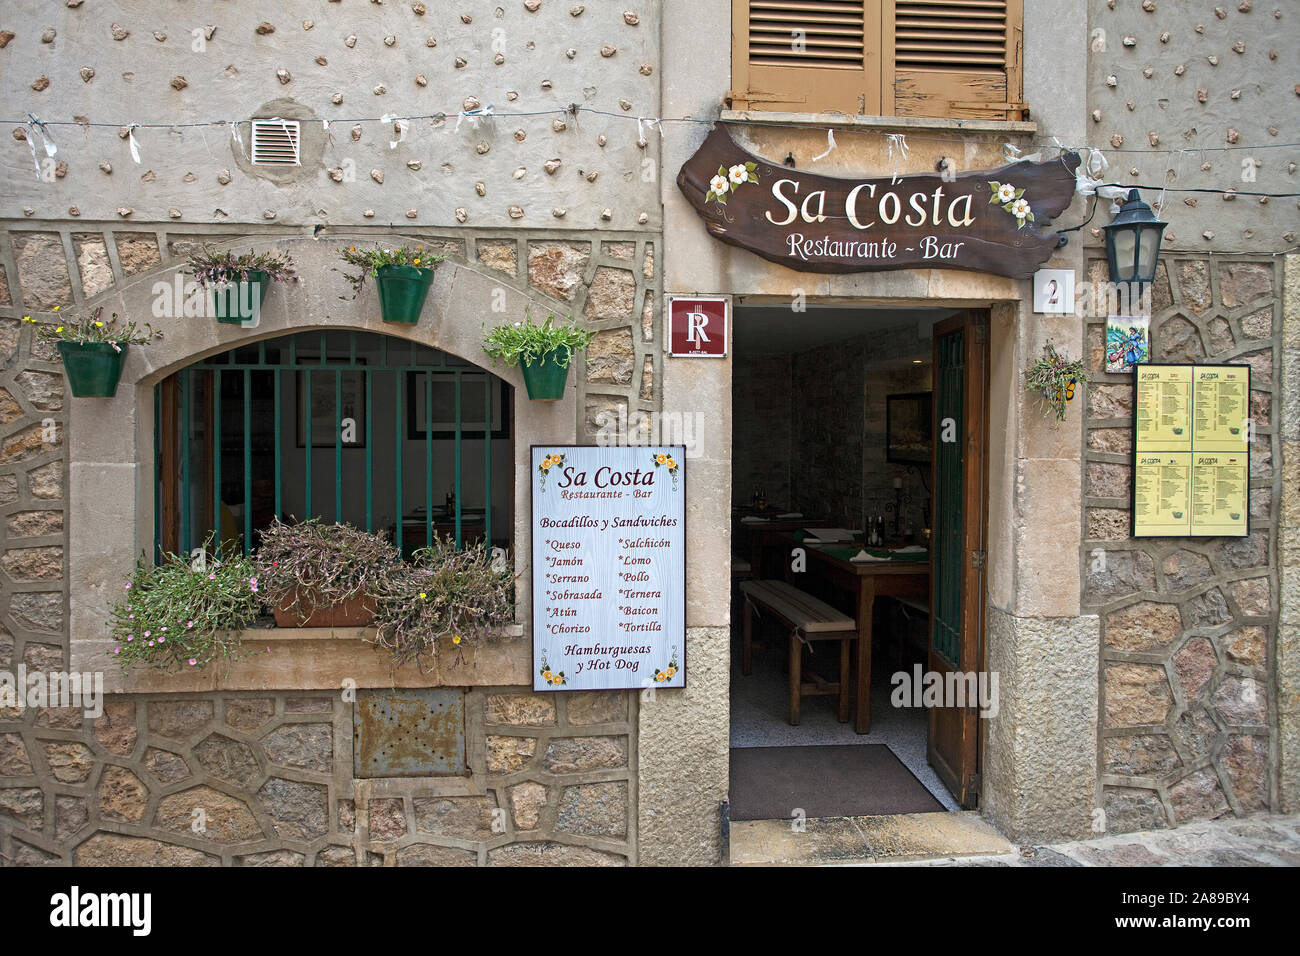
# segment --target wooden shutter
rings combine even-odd
[[[881,103],[881,0],[733,0],[733,89],[730,95],[733,108],[815,113],[833,110],[851,114],[879,114]]]
[[[892,69],[893,115],[1021,120],[1025,112],[1021,82],[1023,0],[886,0],[884,30],[893,34],[886,50],[887,69]]]

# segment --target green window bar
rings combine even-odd
[[[454,520],[456,549],[463,547],[462,520],[462,419],[461,396],[462,377],[461,372],[457,370],[455,377],[454,415],[455,421],[454,456],[454,490],[453,494],[455,514]],[[485,418],[491,423],[490,405],[485,410]]]
[[[399,374],[395,380],[395,453],[396,465],[395,469],[396,483],[396,524],[395,543],[399,553],[403,553],[403,512],[404,508],[403,489],[403,460],[402,456],[403,440],[403,417],[402,394],[403,376]]]
[[[299,333],[242,347],[200,361],[178,373],[178,428],[179,476],[158,476],[154,508],[161,518],[162,480],[178,480],[178,551],[189,552],[211,534],[219,548],[226,533],[246,554],[256,543],[256,532],[271,519],[322,517],[376,529],[376,467],[393,466],[394,539],[398,549],[419,546],[405,526],[417,518],[405,515],[407,442],[423,441],[423,546],[431,546],[438,521],[434,505],[434,475],[450,466],[454,506],[443,513],[458,547],[464,547],[469,518],[478,534],[477,509],[466,514],[464,444],[480,439],[478,424],[465,428],[465,389],[482,384],[483,540],[491,545],[493,524],[493,408],[496,391],[505,387],[496,377],[417,343],[390,344],[386,336],[348,331],[346,351],[336,338],[333,357],[328,350],[332,336],[324,332]],[[317,466],[314,434],[333,450],[333,495],[328,495],[328,470]],[[388,392],[393,395],[391,444],[374,430],[385,431],[382,413],[376,414],[374,400],[384,402]],[[155,393],[156,461],[162,463],[161,394]],[[359,469],[364,473],[365,496],[344,494]],[[319,432],[331,403],[335,418],[333,442]],[[349,419],[349,435],[362,426],[355,448],[345,441],[344,418]],[[364,447],[364,469],[357,459],[345,472],[346,456]],[[242,511],[232,523],[230,514],[240,506],[229,498],[242,492]],[[317,507],[332,499],[334,513],[317,515]],[[353,417],[357,410],[344,402],[364,401],[364,413]],[[155,530],[155,552],[161,554],[161,526]],[[284,382],[292,382],[297,401],[290,401]],[[300,474],[303,486],[295,504],[293,489]],[[423,422],[412,417],[423,400]],[[210,512],[201,505],[211,493]],[[455,383],[451,395],[440,389]],[[313,384],[323,392],[313,397]]]
[[[220,515],[222,479],[221,467],[222,461],[222,411],[221,368],[213,369],[212,378],[211,404],[213,411],[212,457],[213,461],[213,511],[214,547],[219,557],[222,543]]]

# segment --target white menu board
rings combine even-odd
[[[536,691],[685,687],[685,447],[533,446],[531,450],[532,492],[533,678]]]

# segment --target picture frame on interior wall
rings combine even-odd
[[[424,440],[427,433],[430,404],[432,411],[432,439],[454,439],[456,435],[456,414],[455,399],[458,374],[462,384],[461,439],[481,439],[486,426],[483,404],[483,383],[487,377],[484,373],[409,370],[405,379],[407,434],[408,440]],[[494,384],[491,413],[491,434],[493,439],[510,438],[510,418],[508,384],[499,378]],[[427,400],[426,380],[432,377],[432,401]]]
[[[886,460],[890,463],[912,465],[930,465],[932,457],[932,435],[931,392],[889,394],[886,399]]]
[[[308,376],[304,370],[296,372],[297,411],[296,447],[306,448],[306,423],[309,406],[311,417],[311,443],[313,448],[334,448],[336,443],[336,433],[342,421],[351,419],[350,426],[344,433],[342,444],[343,449],[365,449],[368,438],[366,431],[365,371],[354,366],[364,364],[364,358],[330,358],[318,365],[318,360],[300,356],[304,363],[312,366],[310,377],[310,400],[307,394]],[[335,411],[336,398],[340,399],[341,410]],[[339,375],[332,367],[346,366]],[[350,432],[353,440],[347,440]]]

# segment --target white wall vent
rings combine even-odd
[[[298,121],[271,118],[251,120],[252,152],[252,161],[253,165],[279,167],[300,165],[300,125]]]

